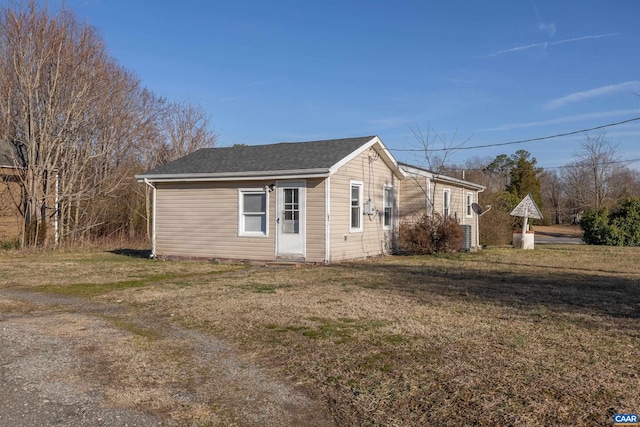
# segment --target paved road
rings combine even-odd
[[[540,232],[535,232],[535,244],[584,244],[581,238],[577,237],[570,236],[557,234]]]

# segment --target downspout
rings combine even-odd
[[[325,263],[329,264],[330,260],[330,186],[330,181],[331,177],[330,176],[325,179]]]
[[[394,254],[398,254],[400,250],[400,242],[399,238],[400,234],[401,214],[401,203],[400,199],[401,195],[401,187],[402,183],[398,179],[397,192],[394,196],[396,197],[395,206],[396,214],[394,218],[393,240],[394,244]]]
[[[476,216],[476,248],[478,251],[481,247],[479,241],[479,216],[476,212],[475,218]],[[476,203],[479,203],[479,193],[484,192],[484,187],[476,192]]]
[[[151,258],[156,258],[156,187],[146,178],[144,178],[144,183],[152,188],[153,195],[152,198],[152,231],[151,235],[152,239],[152,249]]]

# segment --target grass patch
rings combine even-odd
[[[640,248],[611,248],[583,246],[542,246],[531,252],[499,248],[473,253],[439,256],[389,257],[368,261],[299,269],[269,267],[225,276],[197,263],[161,263],[140,259],[104,256],[52,257],[45,261],[64,267],[70,280],[34,285],[44,276],[45,260],[10,255],[15,263],[0,263],[0,287],[11,287],[16,277],[43,291],[90,297],[110,293],[127,300],[132,310],[165,316],[171,312],[183,325],[227,340],[279,378],[294,380],[328,405],[338,425],[612,425],[611,413],[639,411],[640,398]],[[144,339],[152,347],[161,347],[157,338],[132,318],[116,326]],[[180,377],[153,370],[155,381],[180,384]],[[210,414],[195,423],[204,424],[214,419]]]
[[[146,276],[140,279],[127,280],[109,283],[81,283],[66,285],[42,285],[33,289],[41,292],[80,297],[92,297],[112,292],[153,285],[160,282],[173,281],[180,279],[178,285],[183,287],[189,285],[184,279],[195,277],[209,276],[221,273],[217,271],[212,272],[194,273],[169,273]]]

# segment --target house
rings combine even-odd
[[[160,257],[224,258],[256,260],[302,260],[310,262],[331,262],[391,253],[397,226],[397,191],[403,175],[396,161],[377,136],[364,137],[306,142],[202,149],[136,177],[154,188],[153,255]]]
[[[250,146],[240,146],[202,149],[135,177],[153,188],[153,214],[152,247],[153,255],[161,258],[174,257],[214,259],[240,259],[265,261],[290,260],[325,263],[392,253],[397,249],[396,237],[400,221],[401,186],[406,174],[377,135],[353,138]]]
[[[22,157],[19,149],[20,145],[6,140],[0,140],[0,242],[7,242],[18,239],[22,232],[23,222],[17,207],[21,196],[21,183],[19,175],[19,170],[25,165],[21,161]]]
[[[25,172],[27,168],[27,159],[26,146],[18,141],[0,140],[0,243],[14,244],[24,237],[25,231],[25,221],[24,216],[26,192],[24,191],[25,185]],[[57,244],[58,239],[57,204],[57,197],[58,179],[57,170],[53,169],[54,178],[46,181],[48,193],[43,210],[39,211],[40,224],[46,224],[46,227],[40,226],[38,240],[52,237]]]
[[[402,201],[399,205],[399,216],[404,221],[410,221],[423,214],[431,215],[434,211],[446,216],[454,216],[465,232],[465,240],[462,248],[470,250],[479,248],[479,238],[478,215],[473,208],[473,204],[478,202],[480,192],[484,191],[485,187],[465,180],[435,173],[421,167],[400,163],[399,165],[406,178],[401,184]]]

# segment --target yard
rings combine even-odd
[[[27,254],[8,252],[0,253],[0,329],[10,321],[39,325],[38,332],[71,342],[78,364],[76,387],[85,382],[99,388],[110,405],[130,408],[182,425],[491,425],[533,426],[546,425],[612,425],[612,414],[640,412],[640,249],[581,246],[537,246],[534,252],[500,248],[453,256],[393,257],[326,266],[244,265],[156,261],[138,257],[135,251]]]

